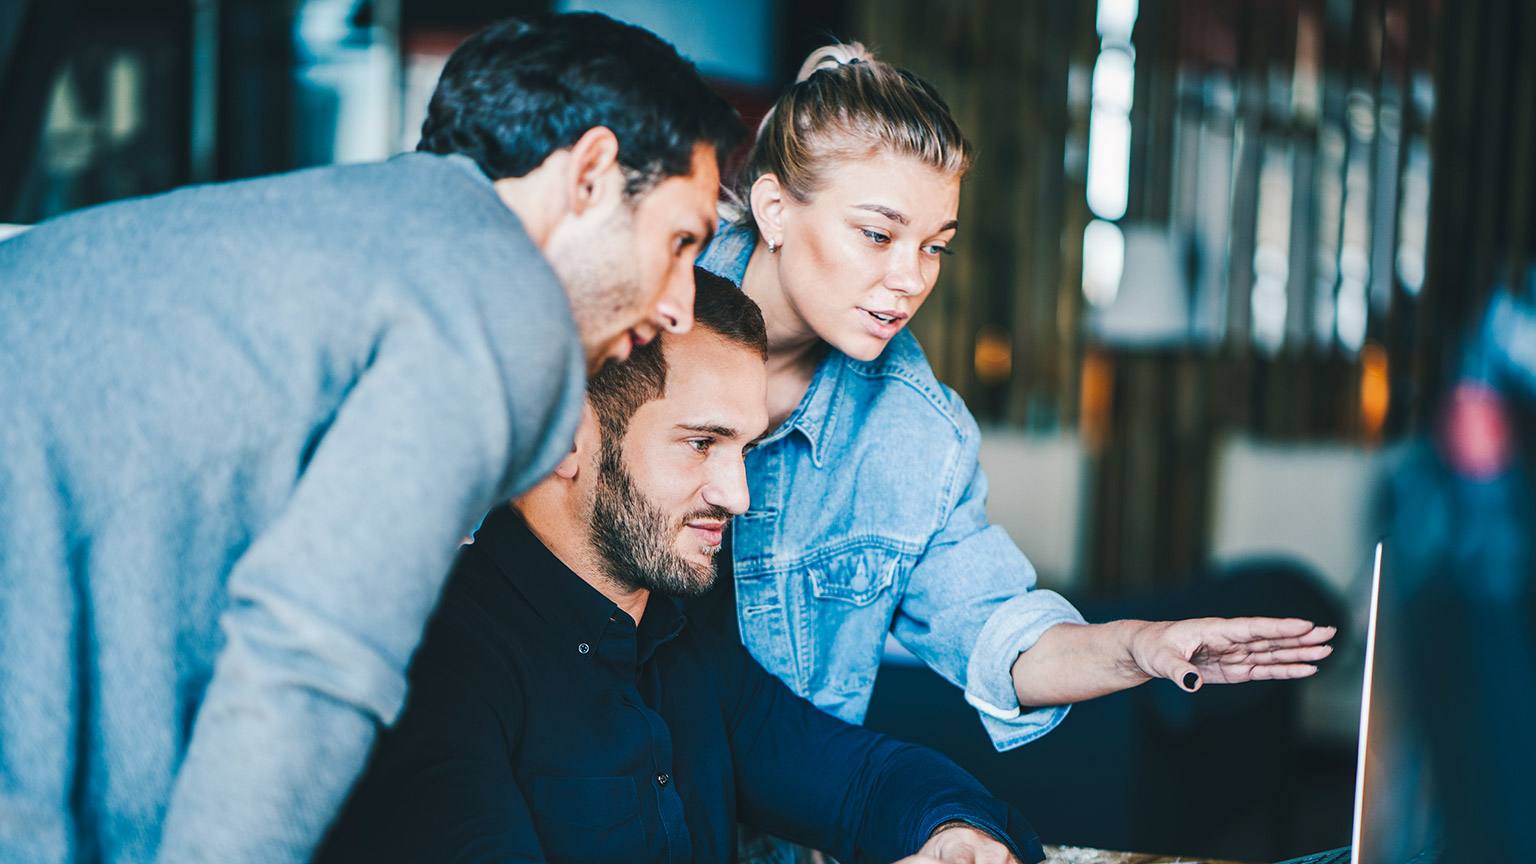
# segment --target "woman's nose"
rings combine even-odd
[[[901,256],[885,280],[885,284],[892,290],[905,295],[914,295],[922,293],[926,284],[920,261],[917,255],[911,256]]]

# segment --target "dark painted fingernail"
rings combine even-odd
[[[1183,685],[1185,689],[1192,692],[1199,682],[1198,674],[1191,672],[1185,675],[1183,679]]]

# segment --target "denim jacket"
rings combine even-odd
[[[887,630],[935,671],[964,690],[999,751],[1022,745],[1048,732],[1066,715],[1067,706],[1021,711],[1009,672],[1014,660],[1053,625],[1084,620],[1070,604],[1054,592],[1037,589],[1034,569],[1001,528],[989,525],[985,511],[987,480],[978,463],[980,431],[958,395],[937,381],[915,338],[903,329],[875,361],[860,363],[829,347],[796,411],[746,457],[751,509],[735,519],[733,558],[739,628],[744,644],[764,666],[817,706],[849,722],[862,722],[870,700]],[[756,239],[751,229],[724,227],[699,264],[740,285]]]

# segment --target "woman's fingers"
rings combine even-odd
[[[1329,645],[1318,645],[1295,648],[1281,649],[1264,652],[1255,652],[1249,655],[1246,662],[1258,665],[1277,665],[1291,663],[1314,663],[1328,657],[1333,651],[1333,647]]]

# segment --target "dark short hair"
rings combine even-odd
[[[469,37],[450,55],[432,97],[417,150],[469,156],[491,180],[523,176],[540,166],[551,153],[571,146],[590,129],[603,126],[615,133],[619,145],[618,160],[627,175],[626,195],[639,195],[665,178],[691,174],[694,150],[700,143],[712,145],[721,165],[746,132],[735,111],[674,48],[649,31],[594,13],[540,14],[500,21]]]
[[[588,383],[588,395],[599,421],[605,441],[616,442],[622,437],[633,414],[645,403],[661,397],[665,391],[667,366],[662,343],[667,337],[663,334],[634,350],[628,360],[622,363],[608,362]],[[694,325],[721,337],[728,342],[754,351],[766,361],[767,341],[764,319],[756,303],[730,281],[699,267],[694,267],[695,287]]]

